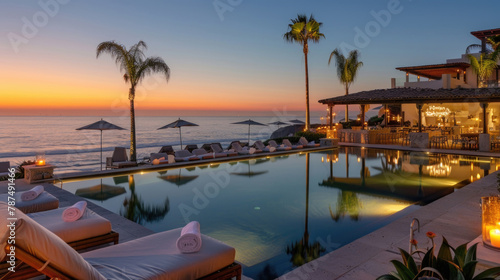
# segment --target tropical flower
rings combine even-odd
[[[435,238],[436,236],[436,234],[430,231],[429,230],[426,234],[427,237],[431,239]]]
[[[412,239],[410,242],[410,244],[415,245],[413,246],[417,246],[418,242],[416,239]]]

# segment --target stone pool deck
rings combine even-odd
[[[480,197],[499,194],[497,187],[497,172],[495,172],[421,208],[387,225],[336,250],[298,268],[280,277],[279,279],[315,279],[319,280],[326,279],[348,280],[357,279],[376,279],[377,277],[395,270],[390,261],[394,259],[401,260],[398,248],[408,249],[410,236],[410,225],[414,217],[420,221],[420,232],[415,233],[416,239],[420,242],[427,241],[426,232],[431,231],[437,234],[437,247],[441,244],[442,236],[446,237],[450,245],[454,247],[475,240],[481,233],[481,218]],[[426,149],[414,149],[407,147],[391,145],[374,145],[346,143],[341,143],[342,146],[363,146],[368,148],[397,149],[415,151],[423,151],[476,156],[499,157],[500,153],[486,153],[473,151]],[[480,261],[477,271],[491,267],[491,263],[486,264]],[[494,253],[498,255],[496,265],[500,267],[500,251]]]
[[[381,228],[282,276],[278,279],[343,279],[374,279],[393,270],[390,260],[395,259],[400,259],[398,248],[408,249],[410,225],[413,218],[419,218],[421,229],[416,234],[416,239],[423,243],[426,239],[425,233],[431,230],[439,236],[435,239],[440,243],[441,236],[445,236],[452,246],[470,242],[480,235],[481,215],[479,202],[481,196],[498,195],[495,172],[454,192],[449,195],[420,208],[413,212]],[[114,230],[120,234],[120,243],[142,237],[153,233],[152,231],[127,219],[109,211],[93,203],[88,203],[89,208],[111,221]],[[42,184],[48,192],[59,198],[61,207],[69,206],[82,199],[60,188],[61,182],[53,184],[47,183]],[[500,153],[482,153],[471,151],[443,150],[428,149],[423,151],[493,157],[500,157]],[[414,150],[407,147],[388,145],[362,145],[365,147],[387,149]],[[17,179],[16,184],[18,192],[34,187],[22,179]],[[7,182],[0,182],[0,193],[5,193],[7,189]],[[113,175],[122,171],[109,171]],[[345,143],[349,146],[358,146],[355,144]],[[500,252],[497,257],[500,263]],[[488,266],[478,266],[483,269]],[[415,149],[415,151],[422,151],[422,149]],[[251,279],[246,276],[242,279]]]

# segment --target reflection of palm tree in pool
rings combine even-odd
[[[332,219],[337,222],[347,214],[350,216],[351,220],[355,221],[359,220],[360,212],[362,205],[361,201],[358,197],[357,193],[349,191],[345,191],[341,190],[337,198],[336,212],[333,212],[331,206],[329,206],[330,214]]]
[[[347,191],[341,190],[337,198],[336,212],[332,212],[332,208],[330,205],[329,208],[330,214],[332,219],[337,222],[347,214],[349,214],[350,218],[355,221],[359,220],[360,210],[362,208],[362,204],[356,192]],[[365,184],[365,177],[370,176],[369,171],[365,164],[365,157],[362,157],[361,174],[361,183],[363,187]],[[348,154],[346,149],[346,169],[348,165],[347,158]]]
[[[325,252],[326,250],[317,240],[313,244],[309,244],[308,221],[309,195],[309,169],[310,155],[308,152],[306,155],[306,200],[305,223],[305,227],[304,234],[303,238],[299,241],[294,242],[289,246],[287,246],[286,251],[287,254],[291,255],[290,261],[292,262],[293,266],[297,267],[309,262],[319,257],[321,253]]]
[[[158,206],[147,205],[142,201],[141,197],[137,196],[135,189],[135,183],[133,175],[129,175],[129,188],[131,192],[130,198],[125,198],[123,204],[124,208],[123,213],[121,209],[119,214],[126,218],[139,224],[143,224],[145,222],[154,222],[163,219],[170,209],[170,205],[168,197],[165,200],[164,205]]]

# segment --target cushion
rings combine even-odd
[[[46,191],[42,192],[38,197],[32,200],[28,201],[24,201],[20,198],[23,192],[17,191],[14,196],[16,202],[15,206],[20,210],[25,213],[31,213],[50,210],[55,209],[59,207],[59,200],[55,197]],[[8,194],[0,194],[0,201],[7,202],[8,200]]]
[[[176,241],[181,232],[181,228],[158,233],[124,243],[84,253],[81,255],[100,272],[104,276],[109,279],[196,279],[205,276],[229,265],[234,262],[235,254],[235,249],[221,242],[202,234],[202,246],[200,252],[189,254],[183,254],[179,252],[176,245]]]
[[[168,157],[167,153],[151,153],[150,158],[151,162],[152,161],[155,159],[159,159],[163,157],[164,159]]]
[[[112,156],[112,161],[115,162],[123,162],[128,161],[128,157],[126,152],[126,148],[122,147],[115,147],[115,149]]]
[[[191,153],[187,150],[179,150],[181,151],[176,151],[175,153],[175,157],[178,158],[184,158],[192,156],[193,154]]]
[[[56,235],[37,223],[32,219],[20,211],[15,211],[16,223],[16,230],[15,234],[16,238],[16,248],[20,248],[44,262],[48,261],[51,266],[66,274],[70,277],[76,279],[90,279],[105,280],[105,278],[87,262],[83,259],[81,255],[72,248]],[[10,231],[7,225],[10,222],[5,219],[0,219],[0,243],[3,249],[6,246]],[[0,204],[0,217],[8,217],[8,206],[3,200]]]
[[[63,221],[62,216],[63,211],[69,207],[65,207],[43,212],[27,214],[36,222],[55,234],[67,243],[107,234],[111,232],[112,227],[110,222],[93,211],[87,208],[81,218],[73,222],[67,222]]]

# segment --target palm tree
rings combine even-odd
[[[135,191],[135,184],[134,175],[129,175],[129,188],[131,192],[130,198],[125,198],[123,204],[123,212],[120,208],[120,215],[136,223],[140,224],[156,222],[163,220],[170,210],[170,205],[168,196],[165,200],[163,205],[159,206],[154,206],[145,204],[142,199]]]
[[[335,57],[337,70],[337,75],[340,81],[345,87],[345,95],[348,95],[350,86],[354,81],[357,75],[358,71],[363,65],[362,61],[357,61],[360,55],[357,50],[352,50],[347,58],[345,57],[339,49],[335,49],[331,54],[329,58],[328,64],[330,65],[332,57]],[[346,105],[345,118],[346,123],[349,121],[348,112],[348,105]]]
[[[498,46],[500,46],[500,35],[497,35],[493,36],[486,38],[486,44],[492,49],[486,49],[486,53],[490,53],[498,49]],[[467,47],[466,52],[468,54],[474,50],[475,49],[483,50],[482,49],[482,45],[480,44],[472,44]]]
[[[322,23],[316,21],[312,14],[308,20],[306,14],[299,14],[296,19],[291,19],[292,23],[288,25],[289,29],[288,32],[283,35],[284,40],[291,43],[298,43],[302,45],[305,59],[305,73],[306,95],[306,115],[305,130],[309,130],[310,126],[309,98],[309,88],[308,65],[308,55],[309,49],[308,45],[309,41],[315,42],[319,42],[320,38],[325,38],[324,34],[320,33],[320,28],[322,25]]]
[[[103,53],[109,53],[119,67],[121,72],[124,72],[123,77],[126,83],[130,82],[129,96],[130,104],[131,135],[130,148],[130,153],[131,161],[136,161],[136,142],[135,119],[134,103],[136,86],[147,76],[154,73],[162,73],[168,82],[170,75],[170,69],[161,57],[145,57],[144,50],[147,49],[147,45],[141,40],[127,51],[126,47],[113,41],[108,41],[98,44],[96,56],[97,58]]]
[[[496,50],[492,53],[487,54],[483,53],[480,54],[479,59],[476,56],[469,54],[468,55],[471,67],[477,75],[478,79],[478,87],[481,88],[487,87],[487,79],[493,74],[498,65],[497,66],[498,55],[499,50]]]

